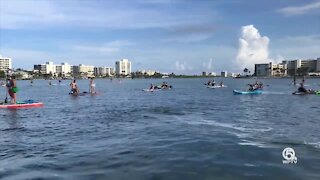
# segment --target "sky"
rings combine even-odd
[[[64,62],[72,64],[83,64],[99,66],[114,66],[115,61],[124,58],[131,60],[133,70],[149,69],[169,73],[173,72],[177,74],[199,74],[203,71],[214,72],[226,71],[231,72],[241,72],[245,67],[252,71],[255,63],[279,62],[283,60],[298,59],[312,59],[320,57],[320,0],[193,0],[67,0],[0,0],[0,55],[12,58],[14,68],[32,69],[33,65],[52,61],[57,64]]]

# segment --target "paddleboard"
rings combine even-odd
[[[28,100],[28,101],[17,102],[17,104],[12,104],[2,103],[0,104],[0,108],[14,109],[25,108],[36,108],[44,106],[42,102],[37,102],[32,100]]]
[[[76,96],[83,96],[90,93],[86,92],[76,93],[71,93],[70,91],[69,95]]]
[[[262,94],[263,91],[261,90],[249,91],[245,91],[233,90],[233,93],[236,94]]]

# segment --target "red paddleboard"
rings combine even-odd
[[[43,105],[43,103],[41,102],[35,102],[31,103],[25,102],[19,102],[21,103],[13,104],[0,104],[0,108],[14,109],[25,108],[33,108],[42,107]]]

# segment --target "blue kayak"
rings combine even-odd
[[[245,91],[233,90],[233,93],[236,94],[262,94],[263,91],[261,90],[247,91]]]

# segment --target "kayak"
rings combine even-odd
[[[295,91],[297,92],[293,92],[292,95],[312,95],[313,94],[320,95],[320,91],[316,91],[306,92],[301,92]]]
[[[0,104],[0,108],[16,109],[21,108],[33,108],[42,107],[43,105],[43,103],[41,102],[37,102],[32,100],[28,100],[26,101],[20,101],[15,104],[2,103]]]
[[[162,90],[160,89],[143,89],[143,91],[148,92],[154,92]]]
[[[207,88],[215,89],[218,88],[224,88],[228,86],[224,85],[221,85],[223,86],[217,85],[213,86],[207,86]]]
[[[262,94],[263,91],[261,90],[249,91],[245,91],[233,90],[233,93],[236,94]]]

